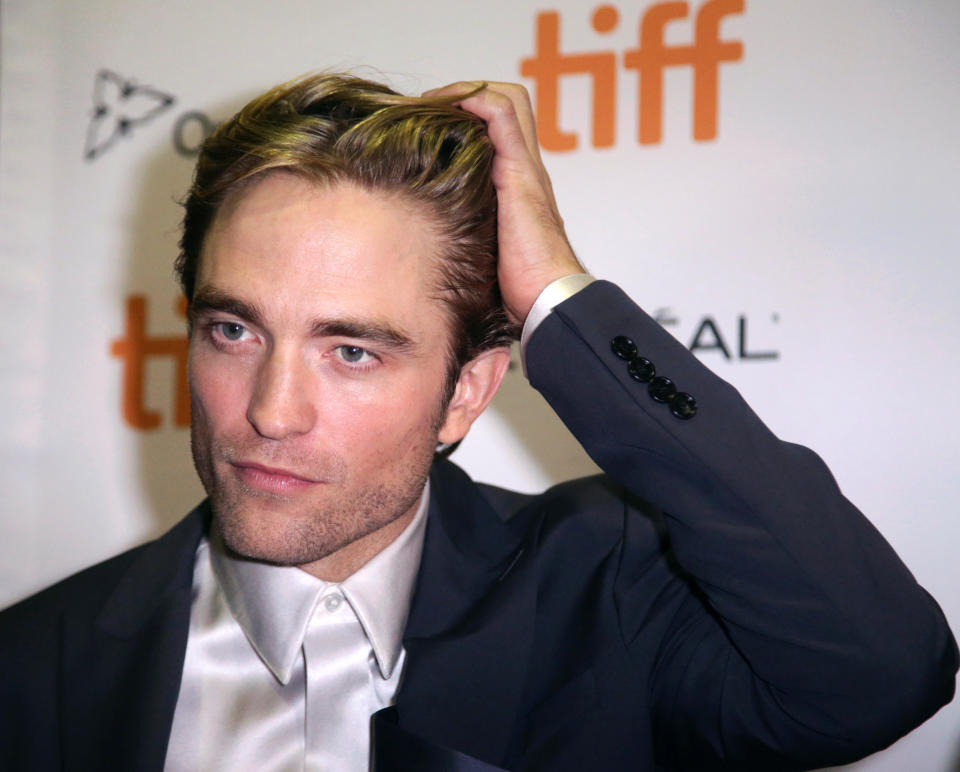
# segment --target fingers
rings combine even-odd
[[[539,188],[546,207],[558,221],[559,215],[551,181],[542,161],[531,100],[527,91],[522,85],[510,83],[477,81],[462,81],[425,92],[423,97],[463,98],[455,102],[461,107],[479,116],[486,122],[488,134],[495,147],[498,159],[494,166],[494,181],[500,191],[509,179],[524,181],[523,188],[535,183]]]
[[[522,85],[510,83],[475,81],[462,81],[424,92],[423,97],[453,97],[463,95],[463,99],[457,102],[462,108],[479,116],[487,123],[489,135],[499,151],[508,157],[518,153],[522,147],[534,161],[540,161],[540,152],[531,102],[527,91]],[[469,95],[485,84],[482,91]]]
[[[475,81],[464,81],[424,92],[426,98],[445,98],[483,119],[495,151],[492,170],[492,180],[496,188],[498,204],[498,279],[506,312],[512,320],[522,323],[540,292],[554,279],[582,271],[567,240],[549,176],[541,158],[532,105],[525,88],[517,84]]]

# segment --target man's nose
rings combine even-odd
[[[298,351],[275,347],[261,365],[247,411],[247,419],[259,434],[267,439],[280,440],[291,436],[308,433],[313,427],[316,420],[315,408],[310,399],[311,393],[309,373]]]

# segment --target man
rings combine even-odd
[[[178,269],[190,306],[192,447],[209,500],[158,541],[90,569],[5,612],[0,623],[3,675],[0,757],[12,769],[435,769],[439,770],[804,769],[852,760],[891,743],[951,698],[958,651],[941,613],[878,534],[844,498],[815,454],[777,440],[738,397],[612,285],[586,277],[567,243],[538,148],[526,92],[508,84],[459,83],[411,100],[359,79],[319,75],[282,86],[255,100],[207,141],[187,203]],[[534,497],[476,485],[433,450],[458,443],[494,395],[508,363],[506,343],[519,328],[528,376],[609,476],[569,483]]]

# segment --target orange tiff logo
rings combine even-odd
[[[665,28],[668,22],[688,17],[690,3],[674,1],[655,3],[648,8],[639,22],[639,45],[623,53],[623,68],[637,71],[638,89],[638,137],[640,144],[656,144],[662,140],[664,68],[686,66],[693,68],[693,138],[697,141],[713,140],[717,137],[719,64],[738,61],[744,56],[742,42],[720,40],[720,24],[725,16],[743,13],[745,0],[706,0],[696,13],[692,43],[682,45],[666,45]],[[569,75],[589,75],[592,88],[592,146],[599,148],[611,146],[615,143],[617,55],[613,50],[573,54],[560,52],[560,13],[545,10],[536,17],[536,50],[534,55],[521,61],[521,75],[534,79],[536,112],[539,140],[543,148],[552,151],[570,151],[578,148],[578,133],[562,130],[559,124],[560,78]],[[591,21],[594,30],[602,34],[611,33],[619,25],[619,12],[613,5],[601,5],[594,9]]]
[[[175,367],[175,386],[173,410],[174,424],[178,427],[187,427],[190,423],[190,405],[187,372],[189,342],[186,335],[149,336],[146,329],[147,299],[142,295],[132,295],[127,298],[125,337],[112,341],[110,353],[123,361],[122,409],[124,420],[133,428],[142,430],[157,429],[161,423],[161,417],[158,412],[148,409],[144,403],[145,366],[148,359],[165,358],[173,360]],[[179,314],[186,316],[186,300],[181,298],[178,308]]]

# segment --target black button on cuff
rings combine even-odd
[[[638,350],[636,344],[629,337],[623,336],[615,336],[611,342],[611,348],[614,354],[625,361],[630,361],[637,356]]]
[[[670,400],[670,405],[671,413],[678,418],[686,420],[691,418],[697,413],[697,404],[695,398],[687,392],[677,392]]]
[[[637,356],[629,362],[627,369],[630,376],[635,380],[642,383],[647,383],[651,381],[656,373],[654,365],[649,359],[641,356]]]
[[[675,417],[685,420],[693,417],[697,411],[697,403],[693,396],[685,392],[678,392],[676,385],[668,377],[656,376],[656,370],[652,361],[640,355],[634,341],[627,336],[619,335],[611,339],[611,349],[617,357],[627,362],[627,371],[631,378],[640,383],[646,383],[649,396],[658,403],[667,404]]]
[[[648,392],[652,399],[660,403],[667,403],[676,395],[677,391],[676,387],[670,379],[662,376],[656,376],[650,383],[648,387]]]

